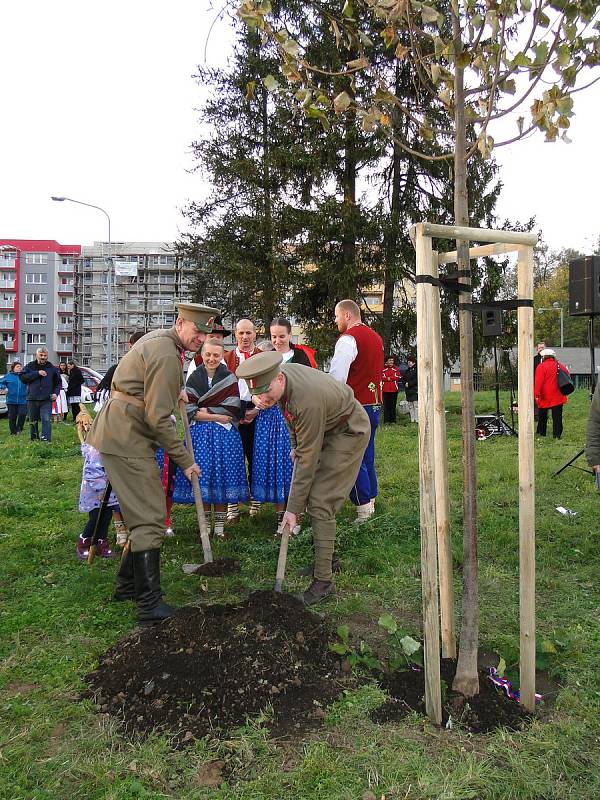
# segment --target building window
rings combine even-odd
[[[63,256],[62,259],[62,264],[65,266],[71,266],[74,264],[74,260],[73,256]]]
[[[72,278],[63,278],[65,277],[61,278],[61,286],[65,286],[72,287],[74,282]]]
[[[15,314],[13,313],[5,312],[0,315],[0,319],[3,323],[14,322],[15,318]]]
[[[72,324],[73,320],[72,317],[60,317],[60,324],[64,325],[68,325]]]
[[[59,339],[61,345],[70,345],[71,343],[71,339],[69,336],[61,335]]]
[[[25,264],[48,264],[48,253],[25,253]]]
[[[381,294],[364,294],[364,300],[367,306],[369,307],[378,305],[382,303],[382,298]]]
[[[25,300],[26,304],[47,304],[47,294],[28,293]]]
[[[163,255],[155,255],[151,257],[151,263],[156,266],[161,266],[172,265],[174,260],[173,256]]]
[[[25,314],[25,320],[26,324],[43,324],[43,325],[47,324],[47,315],[43,314]]]
[[[32,333],[34,334],[27,333],[27,344],[46,344],[46,334],[40,333]]]
[[[47,277],[46,273],[26,273],[25,280],[26,284],[47,284]]]
[[[174,274],[169,273],[171,274],[159,274],[158,278],[158,282],[161,284],[174,284],[175,282],[175,278]]]

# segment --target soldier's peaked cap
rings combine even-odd
[[[272,351],[258,354],[246,359],[236,370],[236,376],[245,380],[252,394],[259,394],[267,392],[271,383],[279,373],[283,358],[280,352]]]
[[[178,312],[178,316],[185,320],[193,322],[199,331],[210,333],[212,330],[215,318],[220,313],[219,309],[214,308],[195,303],[177,303],[176,306]]]

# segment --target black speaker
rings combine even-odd
[[[503,331],[502,314],[502,309],[498,308],[499,309],[485,309],[482,313],[482,320],[483,324],[482,329],[482,335],[485,337],[502,335]]]
[[[569,314],[572,316],[600,314],[600,256],[587,256],[569,261]]]

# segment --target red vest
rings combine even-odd
[[[235,374],[235,372],[241,363],[236,351],[235,347],[233,350],[224,352],[224,359],[229,371]],[[253,348],[247,357],[250,357],[257,354],[261,352],[258,348]]]
[[[358,351],[358,355],[351,365],[348,374],[347,383],[353,390],[356,400],[363,405],[382,404],[382,376],[384,365],[384,356],[383,341],[377,333],[363,323],[359,323],[346,330],[343,335],[348,335],[354,337]]]

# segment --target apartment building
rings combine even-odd
[[[53,240],[0,239],[0,338],[8,354],[9,363],[17,359],[26,363],[34,358],[36,349],[42,345],[47,347],[51,361],[55,363],[73,356],[72,341],[74,298],[74,269],[81,250],[80,245],[62,245]]]
[[[158,242],[98,242],[90,246],[83,246],[75,267],[75,309],[73,325],[74,357],[78,363],[92,367],[102,372],[126,352],[128,340],[132,332],[139,330],[145,331],[173,325],[175,318],[175,301],[189,301],[192,268],[175,254],[172,244]]]

